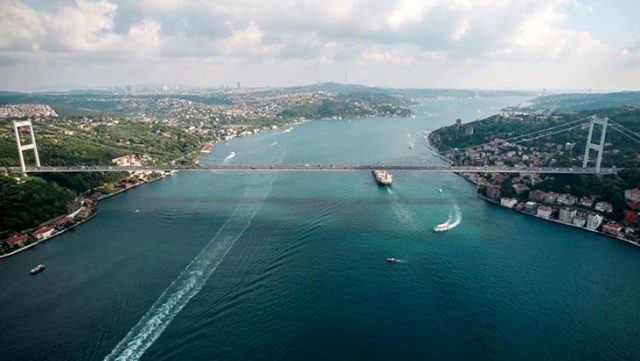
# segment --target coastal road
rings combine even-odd
[[[581,174],[585,175],[598,174],[615,174],[623,168],[601,168],[599,173],[593,168],[567,167],[532,167],[474,166],[450,166],[446,165],[436,166],[414,165],[346,165],[312,164],[295,165],[277,164],[211,164],[209,165],[177,166],[168,165],[164,166],[104,166],[30,167],[26,167],[26,173],[65,173],[88,172],[120,172],[143,171],[155,171],[159,172],[170,171],[242,171],[246,171],[315,172],[321,171],[340,172],[365,171],[377,170],[400,171],[469,173],[508,173],[531,174]],[[6,167],[5,171],[19,173],[23,171],[18,167]]]

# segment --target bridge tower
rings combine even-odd
[[[26,175],[26,167],[24,159],[23,152],[27,150],[33,150],[35,158],[36,166],[39,167],[41,166],[34,133],[32,124],[30,120],[24,121],[14,121],[13,123],[19,157],[21,168],[23,175]],[[20,134],[27,126],[30,132],[31,144],[22,145],[21,141]]]
[[[588,137],[586,144],[584,157],[583,162],[583,168],[587,167],[589,160],[589,156],[590,150],[594,150],[598,152],[597,155],[595,169],[596,167],[596,174],[599,174],[601,165],[603,151],[604,151],[606,132],[608,122],[608,118],[600,118],[594,115],[590,119]],[[596,144],[592,143],[592,137],[593,133],[594,125],[601,125],[600,141]]]

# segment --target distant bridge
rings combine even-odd
[[[470,173],[508,173],[531,174],[581,174],[585,175],[598,174],[614,174],[621,168],[611,168],[549,167],[518,167],[496,166],[454,166],[442,165],[438,166],[418,165],[337,165],[317,164],[292,165],[282,164],[227,164],[223,165],[217,164],[211,165],[175,166],[87,166],[52,167],[47,166],[35,167],[26,167],[25,173],[64,173],[87,172],[114,172],[149,171],[162,172],[169,171],[234,172],[257,171],[300,172],[345,172],[378,170],[397,171],[437,172]],[[9,167],[5,169],[12,172],[23,172],[22,167]]]

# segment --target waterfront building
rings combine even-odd
[[[614,236],[618,236],[622,233],[623,227],[615,222],[611,221],[604,224],[602,227],[603,232]]]
[[[572,223],[573,219],[576,215],[577,214],[577,210],[576,209],[568,208],[564,207],[566,208],[561,208],[559,212],[559,220],[562,222],[570,224]]]
[[[537,205],[537,203],[532,201],[527,201],[525,204],[524,209],[527,211],[534,211],[536,209]]]
[[[10,245],[20,245],[27,241],[28,239],[28,235],[24,234],[20,235],[19,235],[9,238],[6,242]]]
[[[513,198],[507,198],[505,197],[501,199],[500,204],[502,206],[508,208],[513,208],[517,203],[518,202],[517,199]]]
[[[50,226],[45,226],[36,230],[33,234],[37,241],[38,240],[43,240],[50,237],[55,231],[55,228]]]
[[[213,143],[205,143],[202,147],[200,151],[201,153],[206,154],[210,153],[213,149]]]
[[[576,214],[576,215],[573,219],[572,224],[579,227],[585,227],[587,220],[587,218],[586,214],[579,212],[581,213]]]
[[[601,223],[602,225],[603,218],[602,216],[596,213],[592,213],[588,215],[587,219],[586,226],[588,229],[595,230],[600,227]]]
[[[595,209],[598,211],[609,213],[611,213],[613,210],[611,203],[603,201],[599,202],[598,201],[595,205]]]
[[[547,219],[551,218],[551,214],[553,213],[553,208],[547,205],[543,205],[539,207],[538,207],[536,215],[539,217]]]

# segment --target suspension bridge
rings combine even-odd
[[[400,171],[437,172],[470,173],[570,174],[590,175],[595,174],[614,174],[622,168],[610,167],[601,167],[607,130],[608,126],[624,136],[640,144],[640,135],[617,123],[611,121],[607,118],[600,118],[596,116],[592,116],[501,140],[499,143],[493,142],[457,149],[451,149],[441,153],[447,155],[506,144],[513,145],[573,130],[589,124],[588,135],[583,160],[582,167],[549,167],[489,166],[425,165],[381,164],[354,165],[334,164],[229,164],[189,165],[117,166],[41,166],[34,130],[31,121],[14,121],[14,128],[20,163],[19,167],[4,167],[4,171],[26,174],[39,173],[113,172],[128,172],[137,171],[168,172],[172,171],[225,172],[268,171],[291,172],[346,172],[379,170]],[[34,151],[35,166],[26,166],[23,151]],[[22,145],[20,133],[28,128],[31,144]],[[593,143],[594,128],[599,126],[600,130],[597,142]],[[590,154],[595,151],[596,155],[594,166],[590,167]]]

